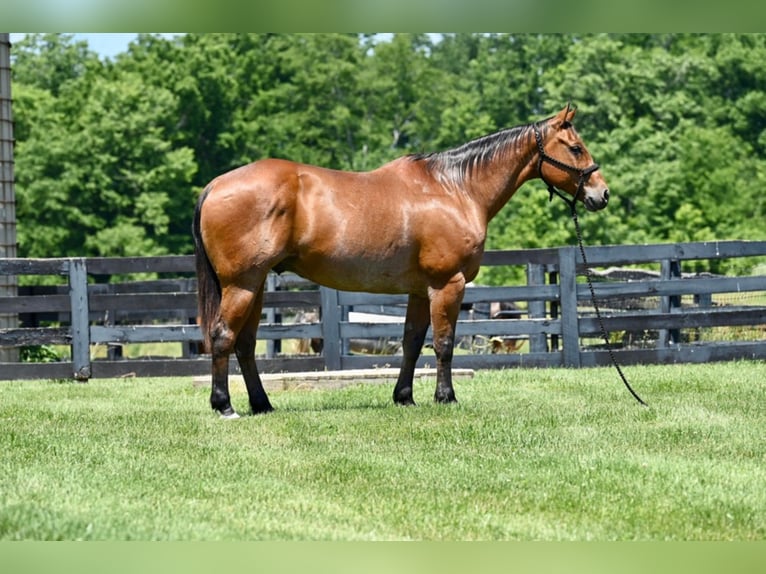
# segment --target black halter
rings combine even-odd
[[[538,158],[538,172],[541,179],[547,186],[550,196],[549,201],[552,201],[554,193],[566,202],[574,212],[576,201],[582,192],[585,183],[591,174],[599,169],[599,165],[595,163],[586,168],[582,169],[564,163],[552,157],[545,153],[541,132],[537,124],[533,124],[534,132],[539,153]],[[543,162],[547,162],[560,169],[578,174],[579,178],[576,193],[571,199],[547,181],[542,172],[542,166]]]

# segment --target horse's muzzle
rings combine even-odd
[[[603,209],[607,206],[609,198],[609,189],[605,189],[599,193],[586,193],[583,201],[587,210],[590,211],[598,211]]]

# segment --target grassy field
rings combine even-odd
[[[764,540],[766,529],[766,362],[742,362],[726,364],[626,367],[626,376],[651,407],[645,409],[633,401],[612,369],[484,371],[457,385],[458,405],[432,405],[433,381],[416,385],[417,408],[394,407],[389,385],[359,385],[337,390],[296,390],[271,393],[274,414],[221,422],[208,408],[208,389],[195,387],[188,378],[93,381],[87,384],[52,382],[0,382],[0,539],[76,540]],[[243,390],[235,387],[234,405],[243,411],[247,403]]]

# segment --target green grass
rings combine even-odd
[[[0,405],[0,539],[283,540],[764,540],[766,529],[766,362],[704,365],[625,367],[626,376],[651,407],[645,409],[633,401],[612,369],[484,371],[457,385],[458,405],[432,405],[433,382],[417,383],[415,409],[393,406],[390,385],[360,385],[338,390],[271,392],[274,414],[221,422],[208,408],[208,389],[194,387],[189,379],[94,380],[87,384],[44,382],[1,382]],[[234,387],[233,400],[242,411],[248,402],[242,388]]]

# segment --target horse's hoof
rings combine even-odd
[[[416,406],[413,396],[412,387],[406,387],[400,390],[395,389],[393,395],[393,400],[396,405],[405,406]]]
[[[220,418],[224,420],[232,420],[239,419],[240,415],[232,408],[230,407],[220,412]]]
[[[273,406],[269,403],[261,405],[251,405],[251,415],[257,415],[266,414],[274,411]]]
[[[415,401],[411,398],[406,398],[402,399],[395,399],[394,401],[397,406],[407,407],[408,406],[416,406],[416,405]]]

